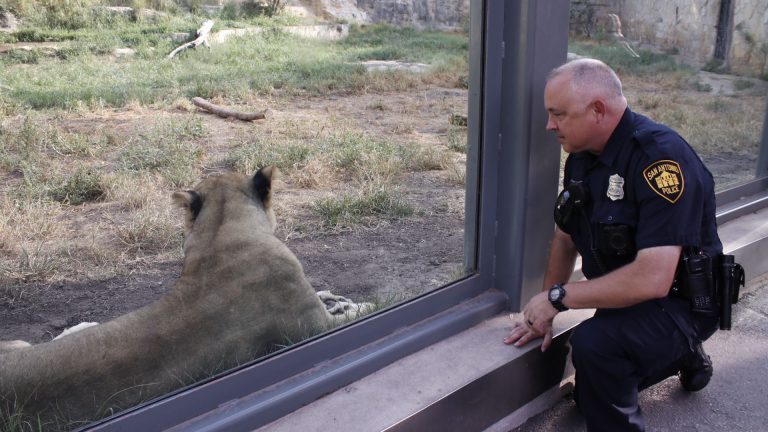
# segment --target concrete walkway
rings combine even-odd
[[[668,379],[640,393],[640,404],[643,411],[648,431],[733,431],[768,432],[768,275],[764,275],[749,282],[739,302],[734,308],[732,331],[717,331],[704,345],[706,352],[712,357],[715,371],[712,381],[705,389],[695,394],[683,391],[676,376]],[[553,407],[530,419],[522,425],[514,429],[515,432],[578,432],[587,431],[584,422],[571,398],[565,398]]]

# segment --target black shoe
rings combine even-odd
[[[713,368],[710,356],[704,352],[702,344],[698,343],[694,348],[694,352],[688,354],[684,360],[679,374],[679,378],[683,388],[690,392],[695,392],[700,390],[707,386],[713,374]]]

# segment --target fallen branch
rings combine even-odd
[[[192,47],[196,47],[202,44],[208,47],[210,47],[208,40],[210,32],[215,22],[211,20],[205,20],[202,25],[196,32],[197,38],[190,42],[184,44],[180,46],[175,49],[169,54],[167,58],[170,59],[183,50]]]
[[[267,109],[259,112],[240,112],[217,106],[200,97],[195,97],[191,99],[193,104],[221,117],[226,118],[234,118],[245,121],[249,121],[265,119],[271,115],[271,111]]]

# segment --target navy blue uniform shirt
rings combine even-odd
[[[713,177],[687,142],[673,130],[627,108],[601,154],[582,152],[569,155],[566,161],[564,175],[564,187],[580,180],[589,191],[584,212],[573,216],[563,228],[570,234],[582,258],[582,270],[587,278],[597,277],[633,261],[637,250],[659,246],[696,246],[713,257],[723,250],[717,234]],[[616,249],[616,243],[623,245],[628,242],[629,251]]]

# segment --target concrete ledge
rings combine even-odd
[[[555,320],[556,338],[552,348],[545,353],[540,352],[540,340],[532,342],[521,348],[506,346],[502,342],[510,327],[509,315],[499,315],[413,354],[261,428],[257,431],[322,431],[333,430],[337,432],[391,431],[422,430],[461,431],[485,429],[514,411],[518,411],[517,421],[521,423],[552,404],[560,395],[558,391],[564,372],[567,376],[571,371],[565,367],[567,350],[565,342],[572,327],[591,315],[593,311],[571,311],[559,315]],[[548,394],[552,400],[539,401],[535,406],[527,404],[541,395]]]
[[[747,280],[751,280],[758,276],[768,272],[768,224],[768,207],[756,212],[745,215],[721,225],[718,229],[719,235],[723,243],[725,253],[736,255],[736,261],[744,266]]]

